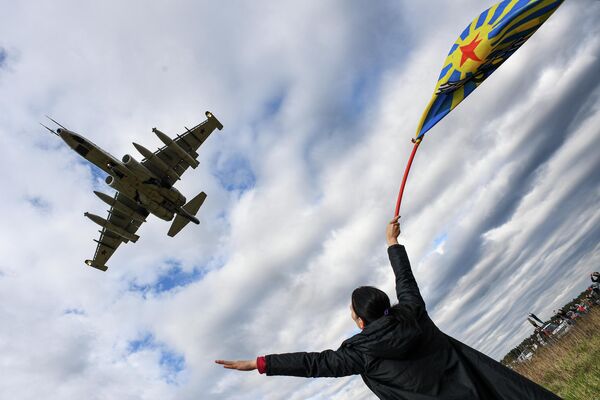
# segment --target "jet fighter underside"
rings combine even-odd
[[[136,242],[140,237],[135,233],[150,214],[167,221],[174,220],[167,234],[173,237],[190,222],[199,223],[196,214],[206,198],[206,194],[202,192],[189,201],[173,186],[189,167],[195,168],[199,165],[197,150],[215,129],[221,130],[223,126],[210,112],[206,112],[207,119],[203,122],[173,139],[154,127],[153,131],[165,146],[153,152],[139,144],[132,143],[144,158],[140,162],[127,153],[120,161],[82,136],[69,130],[52,119],[60,128],[55,131],[43,126],[62,139],[80,155],[109,174],[105,182],[117,192],[112,196],[99,192],[94,192],[99,198],[110,206],[107,219],[87,212],[84,215],[100,226],[100,236],[93,259],[84,261],[87,265],[103,271],[107,271],[106,263],[121,243]]]

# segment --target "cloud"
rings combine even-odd
[[[421,3],[372,4],[332,1],[325,2],[125,3],[32,5],[18,2],[5,9],[6,21],[0,28],[5,67],[1,71],[0,160],[2,191],[0,242],[0,349],[2,353],[0,397],[40,398],[91,398],[363,399],[374,398],[358,377],[319,381],[232,373],[212,364],[216,358],[250,358],[268,353],[335,348],[355,331],[348,310],[350,292],[359,285],[375,285],[393,295],[393,280],[385,252],[384,227],[391,213],[413,132],[453,38],[482,7],[477,1],[440,2],[436,12]],[[598,2],[566,2],[532,39],[461,105],[430,132],[419,150],[404,197],[402,236],[433,320],[446,332],[498,359],[530,332],[524,317],[531,311],[543,318],[583,289],[591,267],[598,264],[600,179],[597,154],[600,120]],[[202,120],[204,110],[211,110],[225,126],[200,147],[200,167],[187,173],[177,187],[188,197],[205,190],[209,197],[198,214],[202,224],[188,227],[174,239],[165,236],[169,225],[153,217],[140,230],[140,241],[119,247],[105,274],[82,265],[95,249],[96,227],[81,216],[86,210],[103,216],[106,207],[91,190],[109,191],[101,175],[50,135],[40,135],[39,120],[47,113],[118,157],[133,152],[132,140],[150,148],[162,145],[149,130],[155,125],[171,136]],[[22,26],[37,26],[23,35]]]

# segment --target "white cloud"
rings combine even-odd
[[[6,8],[0,35],[6,57],[0,68],[0,118],[1,174],[0,283],[0,397],[96,398],[361,399],[374,398],[359,379],[311,380],[232,373],[212,364],[215,358],[248,358],[267,353],[334,348],[356,331],[347,312],[351,290],[360,285],[375,285],[394,295],[383,239],[418,118],[428,100],[443,57],[456,34],[482,7],[478,1],[440,3],[438,11],[416,2],[387,5],[356,2],[169,2],[13,4]],[[530,310],[543,317],[583,289],[590,269],[600,260],[597,204],[600,196],[597,155],[599,115],[598,3],[567,1],[538,33],[482,86],[428,134],[417,155],[403,203],[403,237],[432,316],[443,330],[498,359],[528,333],[523,317]],[[167,224],[153,217],[141,228],[139,243],[121,246],[104,274],[82,266],[94,249],[95,226],[81,216],[85,210],[102,215],[105,206],[90,192],[97,186],[106,190],[87,165],[50,135],[44,136],[37,122],[46,112],[117,156],[132,152],[131,140],[151,148],[160,144],[149,131],[155,125],[172,135],[203,118],[203,111],[210,108],[226,127],[208,139],[199,151],[201,166],[187,174],[178,186],[188,198],[203,189],[209,196],[200,213],[201,225],[188,228],[175,239],[166,238]],[[158,287],[179,274],[198,278],[172,290],[131,290],[136,287]],[[164,354],[183,357],[182,371],[165,364]],[[153,341],[134,352],[131,345],[149,334]]]

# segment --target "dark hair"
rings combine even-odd
[[[356,288],[353,292],[351,299],[353,308],[356,315],[364,321],[365,325],[383,316],[386,310],[390,309],[391,306],[389,298],[386,293],[374,287],[366,286]]]
[[[374,287],[364,286],[354,290],[352,294],[352,307],[357,316],[364,320],[365,326],[374,321],[384,316],[388,316],[396,320],[398,323],[407,328],[416,324],[416,321],[409,310],[405,307],[398,304],[391,306],[389,298],[386,293]],[[417,325],[416,329],[419,329]]]

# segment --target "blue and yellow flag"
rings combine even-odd
[[[564,0],[504,0],[483,12],[469,24],[451,48],[442,70],[433,96],[422,117],[417,130],[416,139],[420,141],[423,135],[473,91],[524,43],[525,43],[562,3]]]

